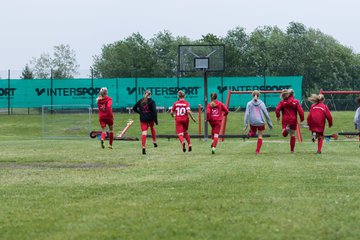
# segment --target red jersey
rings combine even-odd
[[[216,105],[215,106],[211,106],[210,102],[207,106],[207,111],[206,113],[207,121],[221,121],[223,116],[226,116],[229,112],[228,108],[221,102],[217,100],[214,101]]]
[[[299,101],[292,96],[291,96],[286,99],[279,102],[278,106],[276,108],[276,117],[280,119],[280,112],[282,112],[282,124],[288,125],[296,125],[297,123],[297,114],[299,114],[301,123],[303,120],[304,122],[304,113]]]
[[[333,123],[332,120],[332,116],[330,111],[328,107],[322,102],[318,102],[320,103],[314,104],[312,105],[310,109],[309,114],[307,118],[307,122],[309,126],[309,130],[313,132],[324,132],[325,125],[326,121],[327,120],[329,124],[329,127],[331,127]]]
[[[102,98],[98,98],[97,105],[98,103],[98,112],[99,118],[113,119],[112,104],[112,100],[110,97],[106,96]]]
[[[175,113],[175,121],[181,120],[185,120],[189,119],[188,114],[188,113],[190,110],[190,106],[188,102],[183,99],[181,99],[177,101],[173,104],[171,111],[171,113]]]

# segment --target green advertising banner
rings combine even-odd
[[[0,80],[0,108],[7,108],[9,103],[11,108],[29,108],[40,107],[43,105],[64,105],[87,104],[96,108],[96,98],[101,87],[108,87],[109,95],[113,100],[113,108],[121,108],[132,107],[138,100],[142,98],[145,90],[149,89],[152,93],[152,97],[156,102],[157,106],[161,106],[167,109],[177,100],[177,92],[182,89],[186,94],[186,99],[190,104],[192,108],[197,108],[199,104],[204,105],[204,79],[200,77],[193,77],[189,78],[124,78],[102,79],[38,79],[26,80],[22,79]],[[288,88],[294,89],[295,93],[295,97],[301,100],[302,92],[302,76],[293,76],[289,77],[208,77],[208,100],[211,92],[217,92],[219,100],[225,102],[229,90],[236,91],[271,90],[280,90]],[[251,98],[250,94],[235,94],[231,96],[229,107],[232,108],[246,107],[246,104]],[[279,94],[262,94],[261,98],[269,108],[277,105],[279,101]]]

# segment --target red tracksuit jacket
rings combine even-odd
[[[296,125],[297,123],[297,113],[299,114],[301,122],[304,121],[304,113],[299,101],[292,96],[291,96],[286,99],[279,102],[278,106],[276,108],[276,117],[280,119],[280,112],[282,112],[282,124]]]
[[[215,108],[214,106],[213,108],[210,103],[207,106],[207,121],[211,122],[212,121],[221,121],[224,114],[225,117],[229,112],[228,108],[221,102],[217,100],[215,100],[216,104]]]
[[[324,132],[326,118],[329,124],[329,127],[331,127],[333,123],[332,120],[332,116],[330,111],[327,106],[323,102],[319,102],[321,103],[314,104],[311,106],[308,117],[307,118],[307,122],[309,126],[309,130],[313,132]]]
[[[113,119],[112,104],[112,100],[110,97],[106,96],[105,97],[98,100],[98,106],[99,112],[98,110],[99,119]]]

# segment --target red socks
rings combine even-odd
[[[110,132],[109,137],[109,145],[112,146],[114,137],[114,133],[112,132]]]
[[[142,144],[142,148],[145,148],[146,144],[146,135],[142,135],[141,138]]]
[[[263,142],[262,138],[258,138],[257,143],[256,152],[259,153],[262,145],[262,140]]]
[[[189,132],[184,132],[184,136],[189,146],[191,145],[190,137],[188,133]]]
[[[290,139],[290,147],[292,153],[294,151],[296,139],[295,136],[291,136]]]
[[[218,141],[218,137],[214,137],[213,139],[213,143],[212,146],[216,148]]]
[[[184,142],[184,136],[182,135],[178,135],[179,140],[181,144]]]
[[[151,131],[153,142],[156,142],[156,132],[155,128],[151,128]]]
[[[318,150],[317,150],[320,154],[322,150],[323,140],[325,140],[321,137],[319,137],[318,140]]]
[[[106,136],[106,134],[107,133],[103,132],[101,134],[101,140],[104,140]]]

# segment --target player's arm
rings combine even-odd
[[[211,117],[211,108],[210,104],[207,105],[206,114],[206,121],[209,121]]]
[[[333,119],[330,111],[328,107],[325,105],[325,112],[326,118],[328,122],[329,126],[329,128],[331,128],[333,124]]]
[[[360,107],[356,110],[354,118],[354,124],[356,131],[359,127],[360,123]]]
[[[158,120],[157,115],[156,104],[154,100],[153,99],[152,106],[152,111],[153,119],[156,125],[158,125]]]
[[[309,127],[312,126],[311,118],[312,119],[311,113],[312,111],[311,112],[312,107],[311,106],[309,113],[307,117],[307,123]]]
[[[112,99],[110,99],[107,101],[106,108],[107,110],[111,110],[112,106]]]
[[[226,116],[227,116],[229,112],[229,109],[223,104],[222,103],[222,107],[223,115]]]
[[[248,127],[249,118],[250,112],[250,108],[249,104],[250,106],[249,102],[246,107],[244,119],[244,127],[243,131],[245,131]]]
[[[303,122],[304,120],[304,112],[301,106],[299,101],[297,101],[297,110],[299,114],[300,118],[300,121]]]
[[[260,106],[260,108],[261,108],[264,115],[266,119],[268,125],[271,130],[273,127],[269,114],[264,103],[263,102]]]
[[[282,108],[282,101],[280,101],[275,110],[277,121],[281,120],[280,119],[280,112]]]
[[[175,107],[174,105],[173,105],[170,112],[171,117],[173,117],[174,119],[175,113],[174,115]]]
[[[140,114],[139,110],[138,110],[140,103],[140,101],[138,101],[133,107],[133,111]]]
[[[190,116],[194,123],[195,121],[196,123],[196,120],[193,115],[190,109],[187,111],[189,116]]]

